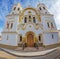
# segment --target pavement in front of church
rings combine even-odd
[[[46,49],[43,47],[39,47],[38,49],[34,47],[28,47],[24,48],[24,51],[22,47],[19,47],[14,50],[16,51],[27,52],[35,52],[40,51],[44,51]]]
[[[60,46],[58,49],[46,55],[33,57],[18,57],[10,54],[0,49],[0,59],[60,59]]]

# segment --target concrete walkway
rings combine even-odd
[[[1,49],[4,51],[16,56],[21,56],[25,57],[38,56],[42,56],[54,51],[58,48],[59,47],[55,48],[43,51],[31,52],[21,52],[20,50],[20,52],[8,49],[2,48],[0,48]]]

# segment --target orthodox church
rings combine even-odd
[[[23,7],[20,5],[20,3],[16,4],[12,7],[12,8],[11,12],[6,16],[6,19],[4,27],[2,33],[2,40],[0,40],[0,44],[2,45],[15,47],[22,46],[23,43],[26,47],[36,47],[34,46],[38,43],[39,46],[47,46],[52,45],[59,44],[59,40],[58,33],[54,19],[53,15],[51,14],[50,13],[47,8],[43,3],[39,3],[37,6],[36,8],[35,6],[35,8],[29,5],[29,6],[25,8],[21,8]]]

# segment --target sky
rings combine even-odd
[[[37,4],[42,3],[44,3],[47,7],[50,13],[54,15],[54,19],[58,30],[60,30],[60,0],[0,0],[0,36],[3,29],[5,23],[6,17],[9,13],[10,12],[13,5],[19,3],[21,4],[23,8],[28,7],[26,6],[30,5],[34,7],[38,6],[37,5]]]

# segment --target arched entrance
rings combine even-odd
[[[32,32],[28,32],[27,35],[27,47],[34,47],[34,33]]]

